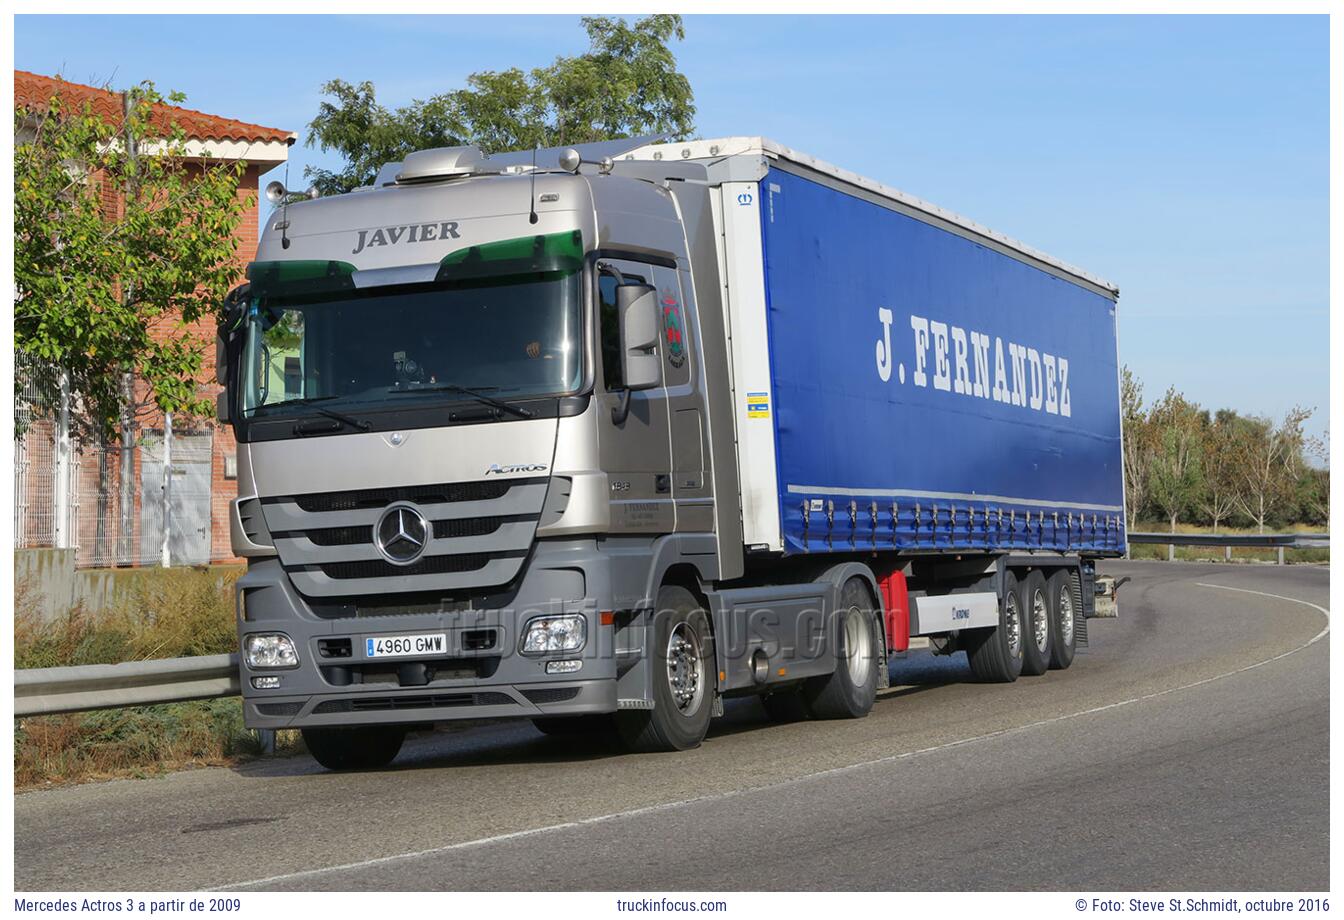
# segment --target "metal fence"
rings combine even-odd
[[[152,428],[139,429],[130,447],[100,439],[82,440],[73,433],[79,408],[59,374],[39,374],[35,360],[16,353],[15,454],[13,517],[15,548],[47,547],[73,550],[77,567],[205,563],[228,555],[227,546],[215,547],[213,485],[214,431],[173,432],[171,416]]]
[[[1226,560],[1231,560],[1233,548],[1268,548],[1277,550],[1277,564],[1285,564],[1285,549],[1329,548],[1329,533],[1253,534],[1163,533],[1159,532],[1130,533],[1126,535],[1130,544],[1166,545],[1172,548],[1168,555],[1169,559],[1173,557],[1175,546],[1223,547]]]

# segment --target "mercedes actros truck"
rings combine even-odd
[[[371,186],[311,200],[279,188],[246,283],[230,295],[219,330],[220,415],[238,437],[238,497],[231,510],[233,551],[248,561],[237,602],[244,717],[251,728],[301,729],[309,750],[330,769],[387,764],[410,729],[456,719],[529,718],[544,732],[612,731],[637,751],[694,748],[728,697],[758,695],[773,718],[862,718],[915,636],[937,654],[965,654],[975,679],[1004,682],[1068,667],[1092,617],[1114,613],[1113,590],[1094,565],[1126,548],[1114,285],[938,207],[757,136],[674,142],[653,138],[487,156],[474,147],[423,150],[382,168]]]

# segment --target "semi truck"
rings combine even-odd
[[[1069,667],[1093,617],[1115,614],[1114,589],[1095,564],[1126,552],[1115,285],[929,203],[758,136],[687,141],[647,138],[485,156],[476,146],[420,150],[382,168],[369,186],[329,197],[295,196],[277,184],[254,261],[220,313],[218,414],[237,434],[238,498],[231,505],[232,549],[248,563],[236,589],[245,724],[256,729],[299,729],[316,760],[332,770],[390,763],[410,730],[458,719],[530,718],[543,733],[613,732],[634,751],[693,749],[728,698],[757,695],[775,720],[862,718],[913,641],[939,655],[965,654],[974,679],[998,683]]]

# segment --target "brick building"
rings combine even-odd
[[[55,407],[50,419],[33,424],[16,446],[15,511],[15,546],[51,546],[73,548],[79,565],[159,563],[166,523],[172,563],[198,563],[229,558],[228,502],[236,496],[235,444],[231,429],[206,422],[187,430],[175,425],[169,440],[170,459],[166,480],[164,467],[165,427],[162,419],[150,418],[141,429],[123,478],[123,453],[114,446],[71,444],[60,429],[59,394],[26,393],[31,403]],[[209,161],[242,161],[247,163],[236,194],[248,203],[236,231],[240,283],[244,265],[254,257],[257,244],[261,175],[286,161],[296,133],[161,103],[150,116],[163,126],[174,122],[185,131],[188,166]],[[123,119],[124,99],[120,93],[27,72],[15,71],[15,106],[41,111],[57,95],[66,109],[89,109],[114,125]],[[205,319],[196,324],[205,360],[201,392],[214,396],[214,320]],[[108,210],[116,214],[122,205],[114,189],[104,196]],[[133,483],[133,496],[120,487],[122,482]],[[21,363],[15,375],[24,381]]]

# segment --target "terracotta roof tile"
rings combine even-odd
[[[188,138],[199,140],[270,142],[292,143],[296,138],[295,133],[171,105],[159,104],[154,107],[154,121],[161,126],[176,123],[182,127]],[[57,95],[81,107],[87,103],[93,113],[114,121],[122,119],[123,104],[120,94],[109,90],[67,81],[58,77],[52,77],[15,70],[15,108],[23,106],[34,108],[45,106],[52,97]]]

